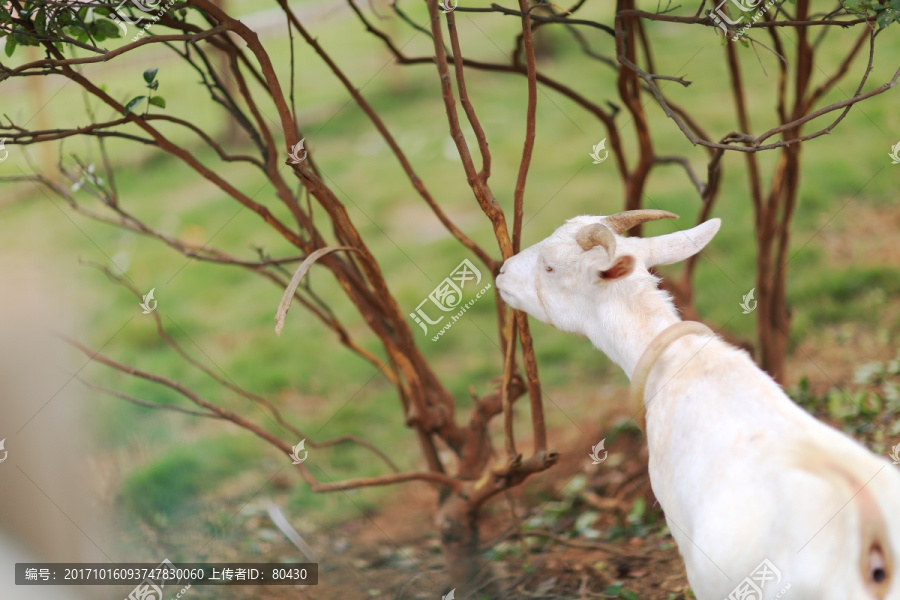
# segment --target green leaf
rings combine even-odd
[[[152,68],[145,71],[144,70],[143,77],[147,84],[152,84],[158,72],[158,68]]]
[[[17,45],[17,43],[14,36],[8,36],[5,47],[5,53],[7,57],[11,57]]]
[[[606,588],[603,592],[604,595],[611,597],[618,598],[622,600],[639,600],[639,597],[633,592],[623,588],[618,582]]]
[[[166,102],[164,98],[160,96],[154,96],[149,99],[149,104],[165,109],[166,107]]]
[[[880,29],[888,26],[893,20],[893,15],[892,11],[886,9],[880,11],[876,13],[876,21]]]
[[[646,502],[643,497],[639,496],[635,500],[629,512],[628,519],[631,522],[640,522],[644,517],[646,510]]]
[[[153,81],[155,82],[149,84],[144,87],[146,87],[154,91],[158,89],[159,81]]]
[[[139,96],[134,98],[125,105],[124,110],[124,115],[129,115],[147,96]]]
[[[18,26],[13,30],[12,34],[18,44],[24,46],[29,45],[30,38],[26,30]]]
[[[92,38],[94,43],[99,43],[105,40],[106,36],[101,32],[99,27],[98,27],[97,23],[89,23],[88,28],[90,33],[90,37]]]
[[[35,29],[36,33],[40,36],[45,36],[47,32],[47,21],[45,9],[41,8],[36,14],[36,18],[34,20]]]
[[[106,38],[120,38],[122,35],[121,29],[112,22],[108,20],[96,20],[97,32]]]

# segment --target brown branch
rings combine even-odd
[[[420,481],[438,484],[458,493],[463,487],[462,482],[445,474],[432,471],[422,472],[412,472],[353,479],[325,484],[321,483],[312,476],[303,462],[298,467],[302,477],[310,486],[313,492],[320,493],[327,493],[367,487],[383,486],[415,481]]]
[[[534,454],[539,462],[551,456],[555,456],[555,452],[547,452],[546,427],[542,401],[543,401],[533,340],[530,331],[527,315],[520,311],[515,311],[520,337],[524,367],[526,373],[535,449]]]
[[[846,108],[832,124],[814,134],[796,138],[791,141],[804,141],[830,132],[849,112],[850,107],[858,102],[882,93],[896,86],[900,73],[900,68],[896,71],[892,79],[881,86],[863,94],[861,91],[864,86],[873,67],[874,49],[874,42],[877,32],[872,31],[870,35],[870,50],[868,63],[861,80],[853,96],[845,100],[833,103],[818,110],[771,129],[755,139],[758,144],[771,136],[788,130],[797,129],[805,123],[828,113],[842,108]],[[799,115],[804,103],[801,97],[793,116]]]
[[[116,137],[139,142],[148,145],[157,145],[153,139],[149,139],[121,132],[104,132],[98,135],[98,131],[130,123],[128,116],[114,120],[100,123],[92,123],[82,127],[70,129],[31,130],[12,126],[9,131],[18,131],[18,133],[3,133],[7,138],[21,145],[26,145],[58,140],[79,135],[92,135],[99,138],[106,137]],[[224,162],[247,162],[263,169],[262,163],[255,158],[247,155],[230,155],[208,134],[192,123],[169,115],[157,114],[150,114],[140,117],[146,121],[164,121],[174,123],[192,131],[206,143]]]
[[[619,69],[616,83],[619,96],[631,116],[631,121],[637,139],[638,156],[634,167],[624,179],[625,194],[624,209],[635,210],[641,207],[644,187],[653,165],[654,151],[649,127],[641,98],[642,89],[637,74],[627,69]],[[634,18],[620,18],[618,14],[624,9],[634,5],[634,0],[617,0],[617,15],[615,22],[615,44],[617,61],[622,65],[633,64],[637,59],[637,35],[639,30],[636,24],[638,20]],[[632,230],[634,235],[640,236],[643,228],[639,225]],[[655,86],[653,75],[648,77],[650,82]],[[652,63],[652,58],[647,56],[648,63]]]
[[[644,79],[666,116],[673,120],[691,144],[741,152],[757,152],[777,148],[782,148],[815,138],[828,133],[847,115],[847,109],[831,124],[825,128],[810,134],[769,144],[761,144],[766,138],[789,129],[798,127],[809,121],[839,109],[851,106],[895,87],[900,76],[900,68],[890,81],[866,93],[859,93],[843,101],[836,102],[814,112],[769,130],[758,137],[743,133],[732,133],[725,137],[722,142],[714,143],[696,137],[677,114],[669,107],[667,101],[654,82],[654,77],[646,73],[626,58],[622,57],[620,62]],[[748,143],[743,146],[734,146],[735,142]],[[869,70],[863,76],[863,84],[868,76]]]
[[[849,67],[858,55],[870,33],[868,30],[863,30],[857,40],[853,47],[841,63],[835,73],[811,93],[808,100],[801,110],[805,113],[812,109],[816,102],[820,99],[829,91],[849,72]]]
[[[180,383],[157,374],[147,372],[118,362],[98,352],[93,351],[79,342],[65,335],[59,335],[63,340],[89,357],[91,361],[96,361],[109,367],[126,374],[159,384],[172,390],[199,406],[253,433],[276,447],[289,453],[291,449],[290,445],[266,431],[261,427],[237,414],[204,399],[194,392]]]
[[[469,97],[465,79],[463,65],[454,59],[454,67],[460,101],[467,118],[473,129],[482,159],[482,167],[477,176],[482,183],[486,183],[491,174],[491,156],[484,130],[477,116],[473,105]],[[451,11],[447,16],[448,34],[450,38],[452,51],[454,57],[462,56],[456,24],[455,15]]]
[[[739,127],[744,131],[749,131],[751,127],[746,102],[746,96],[741,75],[740,65],[734,44],[727,44],[727,57],[729,72]],[[759,217],[762,204],[762,196],[760,174],[757,159],[755,153],[747,153],[746,157],[751,196],[755,215]],[[779,95],[783,99],[781,95],[784,90],[783,86]]]
[[[610,35],[614,35],[614,30],[607,25],[599,22],[585,19],[573,19],[568,17],[535,15],[531,14],[535,7],[527,8],[521,5],[518,11],[504,7],[492,2],[489,8],[469,7],[457,6],[454,12],[487,13],[498,13],[510,16],[516,16],[524,18],[526,14],[534,21],[540,23],[560,23],[568,25],[582,25],[602,30]]]
[[[13,69],[5,69],[6,77],[0,78],[0,81],[23,72],[41,67],[48,66],[56,67],[89,64],[106,62],[116,57],[148,44],[178,41],[200,41],[224,32],[229,28],[222,24],[211,29],[192,34],[179,34],[157,35],[143,38],[110,51],[106,51],[100,56],[67,59],[63,58],[43,59],[24,64]]]
[[[687,158],[676,156],[654,156],[652,160],[656,164],[678,164],[682,166],[691,182],[697,191],[701,199],[705,197],[706,189],[706,185],[698,177],[691,166]]]
[[[288,6],[285,0],[278,1],[290,22],[313,48],[338,78],[378,131],[388,145],[415,189],[448,231],[474,254],[490,269],[494,270],[495,260],[456,226],[437,203],[413,168],[407,157],[380,117],[343,72],[318,43],[305,29]],[[382,33],[372,27],[352,0],[347,0],[352,9],[371,32],[377,35]],[[487,172],[489,173],[490,157],[488,152],[485,159]],[[390,42],[388,37],[384,35],[383,40]],[[485,157],[486,142],[482,153]]]
[[[519,0],[522,24],[522,39],[526,58],[528,101],[526,115],[526,129],[522,155],[514,195],[513,253],[518,253],[520,249],[523,221],[525,185],[533,153],[535,140],[537,93],[536,68],[534,45],[531,27],[530,12],[527,8],[527,0]],[[454,47],[454,55],[459,55],[458,47]]]
[[[508,346],[504,349],[505,358],[504,363],[504,373],[500,396],[503,415],[503,428],[508,461],[512,462],[521,458],[515,446],[513,403],[514,399],[510,394],[515,366],[516,338],[517,330],[515,317],[508,319],[508,327],[505,333],[505,337]]]
[[[220,375],[190,355],[178,341],[173,338],[163,326],[160,311],[156,310],[150,313],[155,323],[158,335],[190,365],[208,376],[222,386],[251,401],[256,405],[261,405],[269,411],[277,424],[290,433],[297,439],[308,439],[308,436],[285,420],[280,411],[272,402],[257,394],[253,393],[238,385],[229,377]],[[345,435],[320,442],[308,441],[310,448],[324,448],[343,443],[354,443],[367,449],[384,461],[392,471],[399,472],[397,465],[383,452],[369,442],[352,435]],[[133,293],[136,299],[142,299],[142,293],[130,282],[115,274],[105,266],[92,263],[86,263],[99,269],[111,280],[121,285]],[[264,416],[269,417],[261,409],[259,410]]]
[[[63,340],[89,357],[91,361],[95,361],[126,374],[162,385],[177,392],[194,403],[248,431],[261,438],[288,455],[292,452],[292,446],[271,434],[261,427],[233,412],[207,401],[188,388],[173,380],[120,363],[98,352],[93,351],[77,341],[64,335],[60,335]],[[354,479],[326,484],[322,484],[312,476],[305,464],[301,463],[298,468],[302,476],[315,492],[329,492],[366,487],[386,485],[412,481],[423,481],[437,483],[456,491],[462,489],[462,482],[456,479],[440,473],[428,472],[399,473],[374,477]]]
[[[189,258],[219,264],[229,264],[243,267],[266,278],[282,290],[286,287],[287,281],[263,267],[298,262],[305,257],[288,257],[280,259],[267,259],[256,261],[247,261],[239,259],[209,245],[197,246],[167,235],[150,227],[116,204],[107,204],[120,216],[118,220],[87,210],[76,202],[68,189],[40,175],[0,177],[0,180],[25,180],[43,185],[67,201],[72,209],[90,218],[158,239]],[[294,297],[300,303],[325,325],[333,330],[342,344],[375,366],[395,386],[399,385],[398,379],[382,360],[367,349],[359,345],[338,321],[315,306],[299,294]]]
[[[874,21],[874,15],[865,17],[840,21],[831,19],[811,20],[761,21],[753,24],[753,28],[803,27],[814,26],[837,26],[846,27]],[[687,17],[653,13],[635,9],[617,11],[620,16],[633,16],[648,20],[710,26],[715,27],[711,17]]]
[[[600,106],[562,83],[539,72],[535,72],[535,77],[538,82],[568,98],[599,119],[606,126],[611,149],[619,171],[623,178],[627,175],[627,168],[624,161],[624,154],[621,139],[614,122],[615,110],[608,112]],[[434,59],[430,57],[406,57],[388,35],[377,29],[359,13],[360,17],[368,31],[383,41],[385,45],[400,65],[434,64]],[[527,67],[513,64],[503,64],[480,61],[462,57],[461,62],[463,66],[484,71],[527,75]],[[458,57],[452,56],[448,59],[455,63],[461,61]]]
[[[201,163],[187,150],[171,142],[150,125],[148,121],[131,112],[126,118],[151,135],[162,149],[174,155],[206,179],[258,215],[291,243],[304,249],[304,242],[298,235],[289,229],[264,206],[254,201],[213,171]],[[65,67],[65,77],[77,83],[88,92],[118,112],[124,113],[124,106],[119,103],[80,74],[69,67]]]
[[[435,61],[441,84],[442,94],[451,134],[463,164],[469,186],[472,188],[476,199],[483,211],[491,221],[498,244],[504,259],[509,258],[513,252],[505,217],[503,212],[493,195],[487,182],[478,177],[469,148],[461,129],[451,85],[447,55],[444,46],[440,14],[436,3],[429,1],[428,6],[433,43],[436,55]],[[464,86],[463,62],[454,59],[458,86],[462,80]],[[455,35],[455,29],[449,25],[452,14],[447,17],[451,40]]]
[[[142,400],[122,392],[91,383],[76,374],[75,378],[87,388],[117,397],[130,403],[143,407],[170,411],[188,415],[216,419],[224,419],[224,417],[209,411],[197,411],[185,408],[175,405],[163,404]]]

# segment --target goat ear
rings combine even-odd
[[[602,281],[610,281],[622,278],[628,275],[634,270],[635,262],[634,256],[624,255],[617,258],[609,268],[598,272],[599,276]]]
[[[646,249],[646,266],[666,265],[679,262],[701,251],[712,239],[718,231],[721,224],[721,219],[713,218],[691,229],[645,239],[641,240]]]

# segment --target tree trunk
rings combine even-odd
[[[471,508],[465,499],[456,494],[446,494],[442,493],[436,515],[436,524],[439,532],[444,560],[447,570],[447,577],[444,583],[444,594],[451,589],[456,589],[456,598],[460,599],[476,597],[475,592],[487,593],[493,598],[492,590],[480,588],[490,579],[491,566],[480,557],[479,510]]]
[[[758,299],[757,328],[760,345],[760,364],[778,383],[785,384],[785,363],[790,321],[786,298],[786,278],[787,256],[790,234],[790,227],[799,190],[800,173],[799,164],[800,146],[784,147],[770,193],[769,199],[757,217],[758,266],[756,280],[756,295]],[[800,131],[792,131],[785,134],[786,140],[798,136]]]
[[[756,277],[756,295],[758,304],[757,319],[757,331],[760,349],[760,362],[762,367],[779,383],[783,382],[784,374],[784,345],[779,342],[778,337],[780,333],[777,327],[779,306],[784,309],[783,286],[776,286],[774,279],[775,275],[772,262],[772,246],[773,238],[772,231],[761,231],[759,238],[759,248],[758,267]]]

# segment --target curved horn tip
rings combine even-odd
[[[606,225],[615,233],[620,234],[644,222],[666,218],[679,219],[678,215],[667,211],[655,209],[640,209],[638,210],[631,210],[622,212],[606,217]]]
[[[602,246],[611,258],[615,252],[616,244],[615,236],[612,231],[606,226],[600,223],[595,223],[585,226],[580,229],[576,235],[576,240],[579,245],[585,252],[597,246]]]

